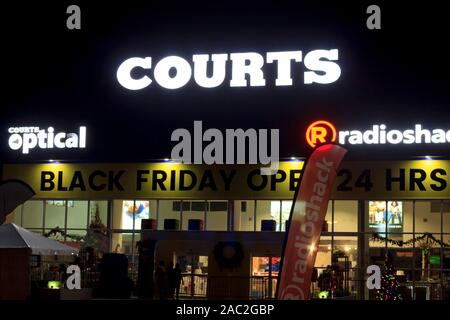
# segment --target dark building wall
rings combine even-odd
[[[30,295],[31,288],[30,279],[30,260],[31,250],[27,248],[19,248],[15,249],[0,249],[0,300],[26,300]]]

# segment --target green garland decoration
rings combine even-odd
[[[435,238],[432,233],[424,233],[423,235],[407,240],[408,241],[389,239],[391,238],[384,237],[377,233],[373,233],[372,238],[373,241],[382,242],[386,242],[386,241],[391,244],[396,245],[400,247],[412,245],[414,243],[418,241],[427,240],[430,244],[434,244],[436,243],[440,245],[442,247],[450,247],[450,244],[448,244],[440,240]]]
[[[76,241],[82,241],[86,238],[84,236],[68,234],[58,227],[52,229],[48,232],[43,234],[45,235],[44,236],[48,238],[50,236],[59,234],[64,237],[64,236],[68,238],[72,239]]]

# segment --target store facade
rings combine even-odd
[[[180,263],[184,278],[181,293],[188,296],[215,298],[244,298],[269,299],[274,297],[281,253],[295,189],[301,174],[304,161],[283,161],[277,174],[270,176],[261,175],[258,166],[251,165],[219,166],[188,165],[167,161],[154,163],[117,163],[111,164],[63,163],[3,164],[3,180],[18,179],[28,184],[37,194],[7,217],[7,221],[73,245],[86,240],[92,226],[103,225],[104,237],[91,245],[101,252],[117,252],[126,254],[130,262],[129,273],[137,285],[142,271],[142,245],[153,247],[153,262]],[[332,292],[334,297],[344,299],[374,299],[374,292],[366,288],[367,267],[374,264],[383,265],[386,251],[392,255],[404,299],[449,299],[450,253],[450,193],[448,185],[449,160],[416,160],[412,161],[347,161],[342,164],[333,190],[321,236],[315,266],[318,272],[313,277],[311,289],[314,298],[328,287],[326,274],[333,269]]]

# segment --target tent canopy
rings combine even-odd
[[[54,240],[49,239],[36,233],[30,231],[13,224],[0,225],[0,249],[5,248],[30,248],[33,254],[52,255],[68,255],[77,254],[78,250]]]

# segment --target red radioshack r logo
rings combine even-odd
[[[310,146],[314,148],[318,145],[329,142],[335,142],[337,135],[335,127],[328,121],[321,120],[313,123],[307,128],[306,134],[306,138],[307,142]]]

